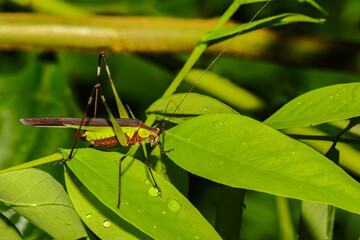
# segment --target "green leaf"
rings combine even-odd
[[[170,121],[176,123],[183,122],[195,116],[200,115],[215,113],[227,113],[238,114],[237,112],[225,104],[213,98],[203,95],[195,93],[190,93],[186,96],[186,93],[182,93],[180,94],[175,94],[168,97],[162,98],[153,103],[147,110],[147,114],[155,114],[163,118],[164,116],[171,117]],[[164,119],[168,121],[168,118]],[[180,102],[182,104],[179,106]],[[184,99],[185,96],[187,97]]]
[[[301,209],[301,221],[299,235],[302,239],[333,239],[333,235],[335,215],[335,208],[326,204],[307,202],[303,201]]]
[[[229,186],[255,190],[281,196],[322,203],[327,203],[352,212],[360,213],[360,185],[340,168],[331,161],[313,149],[253,119],[239,115],[227,114],[214,114],[196,117],[167,131],[165,137],[166,145],[175,149],[175,150],[167,154],[176,164],[194,174]]]
[[[157,197],[157,192],[151,184],[146,165],[139,161],[128,156],[122,163],[121,194],[121,202],[120,209],[116,209],[118,190],[118,162],[123,154],[115,152],[104,152],[93,149],[77,149],[72,160],[67,163],[70,168],[83,184],[106,206],[122,218],[135,226],[148,235],[156,239],[176,239],[180,237],[182,239],[196,238],[205,239],[221,239],[212,227],[180,192],[166,180],[153,172],[155,178],[162,191],[161,195]],[[68,155],[69,150],[63,150],[64,157]]]
[[[327,15],[327,13],[324,8],[321,7],[316,1],[312,0],[297,0],[300,2],[306,2],[313,6],[315,8],[319,11],[323,13],[325,15]]]
[[[15,240],[19,239],[19,240],[23,239],[21,235],[18,230],[13,223],[2,214],[0,212],[0,239],[8,239]]]
[[[56,153],[39,159],[28,162],[9,168],[1,170],[0,173],[3,173],[21,169],[24,169],[34,167],[48,163],[53,162],[59,161],[63,159],[63,158],[62,154],[58,153]]]
[[[292,13],[285,13],[281,14],[254,21],[250,23],[241,24],[241,25],[227,29],[222,29],[214,31],[208,32],[210,33],[205,34],[201,40],[201,42],[205,42],[217,40],[226,38],[230,38],[239,33],[240,31],[244,33],[258,29],[268,27],[280,26],[297,22],[324,23],[325,19],[312,18],[308,16],[300,14]]]
[[[14,74],[10,75],[0,76],[0,82],[8,83],[0,85],[0,94],[3,99],[7,99],[0,106],[0,169],[7,168],[37,158],[48,155],[48,153],[56,150],[61,146],[71,145],[71,139],[75,138],[73,131],[54,129],[35,128],[23,125],[18,119],[23,118],[50,116],[72,116],[76,112],[76,105],[72,97],[71,91],[64,76],[59,68],[53,64],[43,64],[36,58],[39,54],[29,54],[29,60],[25,67],[20,69]]]
[[[137,239],[152,239],[121,218],[104,205],[92,194],[89,191],[76,177],[70,170],[66,170],[65,175],[67,191],[74,207],[82,220],[96,236],[102,239],[124,239],[128,240]]]
[[[347,84],[339,84],[321,88],[303,94],[287,103],[281,108],[267,119],[263,122],[266,124],[274,128],[278,129],[313,126],[327,122],[360,116],[360,83],[349,83]]]
[[[49,174],[37,169],[24,169],[0,174],[0,200],[9,205],[17,212],[21,215],[27,218],[37,226],[47,232],[48,234],[57,239],[78,239],[87,235],[78,215],[73,208],[69,199],[61,185],[52,178]]]

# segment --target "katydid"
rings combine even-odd
[[[135,119],[129,108],[132,118],[130,118],[116,91],[105,56],[104,52],[99,53],[99,57],[97,75],[97,81],[92,90],[89,98],[82,118],[32,118],[19,120],[24,124],[39,127],[68,127],[77,129],[75,138],[70,152],[68,158],[61,160],[59,164],[70,161],[77,141],[78,139],[89,142],[95,146],[111,146],[116,145],[127,146],[140,143],[144,144],[145,140],[149,140],[151,146],[156,146],[159,141],[159,136],[161,132],[164,141],[164,131],[166,122],[169,122],[172,116],[174,115],[188,95],[202,78],[205,74],[226,50],[229,46],[244,30],[272,0],[268,0],[262,7],[253,17],[232,39],[216,57],[204,71],[185,95],[167,120],[163,122],[162,130],[145,125],[142,121]],[[102,60],[104,64],[112,90],[114,94],[120,117],[115,119],[104,97],[99,80]],[[99,94],[110,118],[108,119],[96,118],[97,108],[97,102]],[[119,160],[119,188],[118,203],[117,207],[119,208],[120,204],[121,180],[121,162],[125,159],[126,155]],[[148,168],[156,189],[161,193],[161,191],[156,182],[151,170],[146,151],[144,151],[145,157]],[[95,96],[94,118],[86,118],[87,112]],[[164,151],[164,144],[161,145],[162,153],[165,153],[174,150]],[[84,132],[81,134],[81,129]]]
[[[61,160],[58,164],[62,164],[67,161],[70,161],[78,139],[89,142],[95,146],[103,146],[107,147],[116,145],[127,146],[140,143],[143,144],[147,138],[152,146],[156,146],[159,141],[160,129],[147,126],[141,121],[134,118],[130,118],[118,95],[114,85],[108,65],[105,57],[105,53],[102,51],[99,55],[97,74],[97,82],[94,86],[90,95],[84,112],[82,118],[52,118],[50,117],[40,118],[20,119],[21,122],[26,125],[38,127],[67,127],[77,129],[75,138],[70,152],[68,158]],[[107,103],[100,84],[101,63],[103,60],[105,67],[115,98],[119,113],[121,118],[115,119]],[[108,119],[96,118],[97,106],[97,100],[99,94],[110,118]],[[121,162],[125,159],[126,155],[119,160],[119,190],[118,203],[117,207],[119,208],[120,204],[121,182]],[[86,118],[87,112],[95,96],[95,101],[94,118]],[[152,173],[149,161],[147,157],[147,152],[145,155],[146,163],[155,186],[159,193],[161,192]],[[130,115],[133,115],[129,108]],[[163,150],[162,146],[162,152],[168,152]],[[81,129],[84,132],[81,134]]]

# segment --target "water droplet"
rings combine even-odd
[[[219,127],[220,125],[220,127],[224,125],[225,124],[221,121],[218,121],[216,122]]]
[[[177,110],[182,111],[183,111],[183,108],[180,108]]]
[[[340,94],[336,94],[337,98],[339,95]]]
[[[197,234],[194,238],[198,240],[200,239],[200,238]]]
[[[157,228],[157,226],[155,225],[153,225],[153,228]]]
[[[92,217],[91,213],[89,211],[86,215],[86,219],[91,219]]]
[[[295,154],[295,151],[293,151],[292,154]]]
[[[343,87],[342,91],[346,91],[345,87],[344,89]]]
[[[330,99],[333,99],[333,96],[331,94]]]
[[[208,107],[205,106],[204,109],[205,113],[206,112],[208,111]]]
[[[143,213],[144,211],[144,209],[138,209],[139,214],[140,213]]]
[[[162,193],[155,187],[150,187],[148,190],[148,194],[153,197],[157,197]]]
[[[164,211],[162,211],[162,214],[165,215],[167,213]]]
[[[151,183],[147,178],[144,182],[146,186],[147,186],[151,185]]]
[[[170,198],[168,198],[167,201],[167,206],[170,210],[176,214],[180,212],[178,211],[180,211],[182,206],[180,202],[174,199]]]
[[[302,103],[300,102],[296,103],[299,105]]]
[[[107,220],[106,219],[103,223],[103,227],[108,228],[111,226],[111,222]]]
[[[310,105],[313,105],[313,102],[310,102]]]

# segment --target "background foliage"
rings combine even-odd
[[[17,31],[17,35],[0,36],[1,61],[0,68],[0,143],[0,165],[2,169],[52,154],[60,148],[70,148],[74,137],[73,130],[63,129],[41,129],[24,126],[19,122],[20,118],[59,116],[80,117],[96,77],[97,55],[101,49],[107,50],[108,60],[117,89],[122,100],[129,105],[137,118],[145,119],[145,110],[162,95],[184,63],[195,44],[210,27],[198,27],[202,31],[191,44],[184,40],[192,38],[191,32],[185,31],[179,24],[180,45],[176,47],[158,36],[166,35],[168,30],[162,28],[166,21],[160,21],[159,29],[147,32],[140,27],[135,28],[134,38],[128,41],[138,43],[121,54],[113,45],[102,46],[101,31],[94,30],[94,39],[88,39],[89,43],[93,41],[100,44],[92,46],[77,45],[76,39],[70,39],[68,45],[60,46],[50,36],[46,37],[42,46],[29,44],[26,33]],[[283,105],[301,94],[314,89],[335,84],[357,82],[359,78],[360,54],[359,1],[348,0],[335,2],[319,1],[320,5],[327,11],[326,22],[322,24],[298,23],[256,33],[248,37],[242,36],[246,49],[235,46],[228,54],[221,57],[212,68],[211,72],[239,87],[233,92],[218,93],[217,84],[209,89],[200,83],[194,91],[211,95],[230,106],[241,114],[263,121]],[[235,216],[222,208],[232,204],[234,209],[246,208],[241,219],[241,239],[269,239],[286,238],[283,222],[292,222],[295,229],[299,227],[300,201],[291,199],[289,215],[282,211],[284,198],[248,190],[245,195],[245,206],[235,204],[230,199],[240,199],[243,195],[238,190],[189,174],[189,180],[185,176],[182,184],[175,184],[181,191],[219,233],[227,232],[218,222],[234,223],[236,227],[240,225],[239,216]],[[4,12],[29,12],[40,18],[39,14],[48,14],[54,17],[70,16],[74,17],[100,15],[141,16],[143,21],[158,17],[185,18],[183,19],[220,17],[232,2],[228,1],[121,1],[27,1],[16,0],[0,2],[1,16],[5,19]],[[359,215],[337,209],[335,221],[334,239],[354,239],[359,237]],[[294,1],[273,1],[260,15],[271,16],[286,12],[296,12],[323,19],[323,13],[306,3],[300,4]],[[3,215],[13,222],[25,238],[50,238],[46,234],[3,204]],[[233,17],[234,21],[247,22],[263,3],[243,6]],[[332,124],[321,125],[310,131],[321,131],[335,136],[346,124],[339,121]],[[205,69],[211,62],[217,49],[214,45],[194,66],[198,69]],[[60,183],[64,182],[63,169],[47,164],[41,168],[52,174]],[[187,91],[203,70],[194,70],[186,78],[186,83],[180,86],[179,92]],[[349,159],[359,159],[358,147],[352,144],[345,153],[350,154]],[[357,180],[360,174],[357,168],[344,162],[343,166]],[[115,110],[111,90],[107,84],[103,84],[108,99]],[[317,150],[326,152],[329,146],[318,143]],[[306,134],[307,129],[294,130],[287,132]],[[237,239],[232,236],[221,235],[226,239]],[[161,166],[154,166],[161,175]],[[284,216],[290,216],[290,220],[284,221]],[[152,40],[140,40],[145,36]],[[107,116],[103,110],[100,115]],[[153,49],[152,44],[160,48]]]

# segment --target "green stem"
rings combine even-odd
[[[166,97],[172,95],[176,90],[183,80],[187,74],[191,69],[202,54],[206,49],[208,45],[207,43],[198,43],[197,45],[190,55],[188,59],[180,71],[170,85],[165,92],[162,97]],[[233,2],[221,17],[215,25],[212,30],[217,30],[221,28],[231,17],[238,9],[241,5],[240,1],[234,0]],[[154,123],[156,119],[156,115],[150,115],[144,123],[150,126]]]
[[[277,196],[276,197],[276,203],[278,212],[279,220],[279,227],[280,235],[279,239],[285,239],[289,240],[293,239],[294,240],[296,239],[296,235],[294,230],[292,221],[291,216],[291,214],[288,203],[288,199],[283,197]]]
[[[190,56],[180,71],[171,84],[165,92],[162,97],[166,97],[172,95],[176,90],[186,75],[188,73],[199,58],[206,49],[208,45],[207,43],[198,43],[198,44],[192,52]],[[221,28],[231,17],[238,9],[241,5],[240,1],[235,0],[221,17],[213,28],[212,30],[217,30]]]

